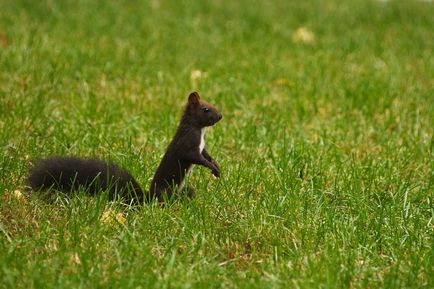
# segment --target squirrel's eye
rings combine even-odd
[[[211,110],[209,108],[205,107],[203,108],[203,112],[207,113]]]

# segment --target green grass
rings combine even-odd
[[[426,1],[157,1],[51,1],[1,0],[0,8],[0,288],[434,288],[434,159],[433,155],[434,99],[434,3]],[[206,168],[196,167],[188,182],[197,189],[198,195],[191,203],[176,202],[166,207],[145,206],[135,211],[122,211],[119,205],[80,195],[69,200],[60,196],[51,203],[25,189],[25,179],[31,160],[51,155],[95,156],[112,160],[129,169],[143,187],[148,188],[150,179],[175,129],[184,103],[191,90],[198,90],[205,99],[219,107],[225,118],[207,133],[207,149],[222,166],[222,177],[216,180]],[[298,42],[292,37],[299,27],[305,27],[314,34],[314,42]],[[103,222],[108,207],[113,214],[123,212],[126,222]],[[24,192],[26,199],[16,197],[15,189]],[[196,70],[201,71],[201,78],[192,78]]]

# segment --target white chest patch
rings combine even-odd
[[[202,128],[201,131],[201,135],[199,147],[199,151],[201,154],[205,146],[205,128]]]
[[[201,154],[205,146],[205,128],[202,128],[201,130],[201,134],[199,147],[199,151]],[[184,179],[179,186],[179,190],[182,190],[184,186],[185,182],[185,178]],[[186,173],[186,176],[184,177],[187,177],[191,171],[193,167],[192,165]]]

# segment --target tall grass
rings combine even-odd
[[[428,1],[47,1],[0,1],[0,288],[434,288],[433,188],[434,180],[433,135],[434,5]],[[207,149],[222,166],[222,177],[216,180],[206,168],[196,167],[187,181],[197,189],[197,198],[190,202],[176,202],[163,208],[150,205],[127,211],[120,204],[107,202],[104,197],[91,198],[82,193],[70,199],[60,195],[50,199],[25,190],[26,171],[34,160],[51,155],[91,156],[111,160],[130,170],[145,190],[176,127],[184,103],[191,90],[198,90],[204,99],[219,106],[224,119],[207,133]]]

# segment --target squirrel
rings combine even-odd
[[[196,194],[191,186],[184,187],[184,180],[194,164],[205,166],[211,170],[214,176],[220,177],[220,168],[218,164],[209,154],[205,148],[205,128],[213,125],[222,119],[222,114],[212,105],[202,100],[197,92],[192,92],[189,96],[176,132],[165,153],[159,165],[151,182],[150,189],[146,195],[134,178],[128,171],[111,162],[107,162],[96,159],[84,159],[68,156],[56,156],[40,160],[30,171],[27,182],[31,189],[35,191],[53,189],[67,193],[83,188],[92,196],[102,190],[107,191],[110,200],[119,198],[128,203],[138,204],[156,199],[161,202],[171,199],[175,193],[184,193],[191,198]]]

